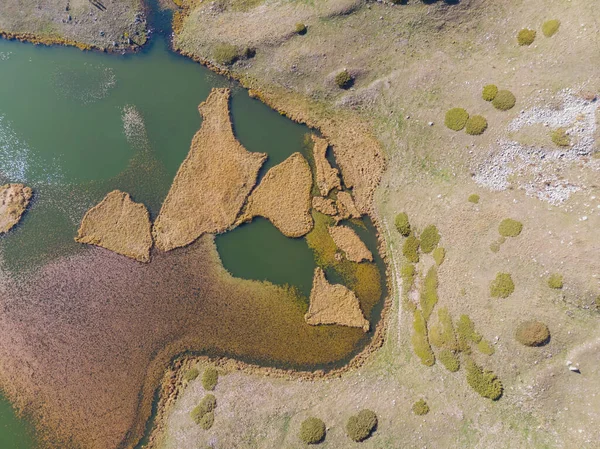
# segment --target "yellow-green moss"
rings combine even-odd
[[[522,46],[527,46],[531,45],[534,41],[536,36],[536,32],[535,30],[527,29],[523,29],[521,30],[520,30],[517,36],[517,40],[519,45]]]
[[[218,371],[213,367],[207,367],[203,374],[202,380],[202,384],[204,389],[210,391],[214,390],[218,382]]]
[[[420,303],[424,319],[428,321],[434,308],[438,301],[438,293],[437,295],[438,282],[437,269],[434,264],[428,271],[424,279],[420,297]]]
[[[438,354],[437,358],[448,371],[453,372],[457,372],[460,368],[460,362],[458,358],[455,353],[447,349],[444,349]]]
[[[438,247],[433,250],[432,255],[437,265],[439,266],[444,262],[446,253],[444,248],[442,247]]]
[[[419,262],[419,256],[418,252],[420,244],[419,238],[418,240],[413,233],[406,238],[403,244],[402,251],[404,256],[408,262],[415,263]]]
[[[455,108],[448,110],[445,116],[445,125],[450,129],[456,131],[462,130],[465,126],[469,117],[468,113],[465,109],[461,108]]]
[[[563,276],[557,273],[552,273],[549,277],[547,282],[549,287],[555,289],[562,289],[563,287]]]
[[[420,359],[422,364],[427,366],[431,366],[435,364],[435,356],[428,341],[427,330],[427,324],[420,310],[416,309],[414,313],[413,330],[414,330],[411,341],[413,345],[413,349],[415,353]]]
[[[499,225],[498,231],[501,236],[506,237],[514,237],[518,236],[522,232],[523,226],[521,222],[508,218],[503,220]]]
[[[493,106],[497,109],[504,111],[508,110],[514,107],[516,100],[515,96],[510,91],[506,90],[500,90],[492,101]]]
[[[558,30],[560,26],[560,21],[555,19],[553,19],[545,22],[542,26],[542,30],[543,34],[547,37],[550,37],[554,35]]]
[[[488,341],[484,339],[482,339],[477,345],[478,350],[482,353],[486,355],[490,356],[494,354],[495,350],[492,344]]]
[[[467,382],[472,389],[482,396],[493,400],[497,400],[502,396],[503,390],[503,386],[501,382],[493,372],[484,370],[475,364],[471,359],[467,359],[466,366],[467,378]]]
[[[395,226],[399,233],[405,237],[409,236],[411,231],[411,227],[409,222],[408,215],[404,212],[402,212],[397,215],[395,219]]]
[[[498,88],[496,85],[490,84],[485,86],[484,87],[482,93],[482,98],[486,101],[492,101],[496,96],[498,92]]]
[[[416,272],[415,265],[408,263],[404,263],[401,267],[400,274],[402,279],[403,285],[403,293],[407,293],[413,288],[414,284],[414,279]]]
[[[475,116],[470,116],[466,124],[465,132],[470,135],[480,135],[488,128],[488,123],[484,116],[479,115],[473,115]]]
[[[480,199],[480,196],[477,194],[472,194],[468,197],[468,201],[474,204],[478,204]]]
[[[422,399],[420,399],[420,400],[414,403],[412,407],[412,410],[415,415],[421,415],[419,416],[425,415],[429,413],[430,409],[427,403]]]
[[[324,423],[321,419],[314,417],[310,417],[302,422],[299,434],[299,438],[306,444],[317,444],[321,442],[325,439],[326,433],[326,427]]]
[[[511,295],[514,291],[515,286],[511,276],[509,273],[497,273],[496,277],[490,284],[490,295],[493,297],[502,298],[506,298]]]
[[[187,370],[183,376],[183,380],[186,382],[189,382],[195,379],[199,376],[199,371],[197,367],[192,367],[191,369]]]
[[[431,253],[438,244],[440,240],[440,236],[437,227],[434,225],[428,225],[423,231],[420,236],[420,247],[422,251],[426,254]]]
[[[377,416],[373,411],[364,409],[360,411],[357,415],[351,416],[348,421],[346,427],[346,431],[349,438],[356,442],[361,442],[368,438],[376,428],[378,421]]]
[[[553,143],[558,146],[563,147],[570,147],[571,141],[566,129],[561,127],[556,129],[551,132],[551,138]]]

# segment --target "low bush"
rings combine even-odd
[[[566,129],[564,128],[557,128],[551,132],[551,139],[554,144],[561,147],[570,147],[571,141]]]
[[[471,351],[469,347],[468,342],[472,342],[478,344],[482,340],[482,336],[476,332],[474,324],[471,320],[468,315],[461,315],[457,324],[457,331],[460,349],[462,351],[467,352]]]
[[[475,115],[468,118],[466,125],[465,132],[470,135],[481,135],[487,129],[488,125],[487,121],[484,116],[479,115]]]
[[[490,342],[484,339],[482,339],[477,345],[478,351],[486,355],[490,356],[494,354],[495,350],[493,346]]]
[[[227,43],[223,43],[218,45],[214,48],[213,55],[213,60],[218,64],[226,66],[232,64],[240,58],[239,49],[235,46]]]
[[[475,364],[471,359],[467,359],[466,366],[467,378],[467,382],[472,389],[482,396],[493,400],[497,400],[502,396],[503,390],[503,386],[501,382],[493,372],[484,370]]]
[[[350,74],[347,70],[344,70],[340,72],[335,76],[335,82],[338,87],[342,89],[347,89],[351,87],[353,85],[354,81],[353,77]]]
[[[419,262],[419,256],[418,252],[420,244],[420,241],[412,233],[404,242],[402,250],[404,256],[408,262],[415,263]]]
[[[478,204],[480,199],[480,196],[477,194],[472,194],[468,197],[468,201],[474,204]]]
[[[531,45],[534,41],[536,36],[536,32],[535,30],[527,29],[524,29],[520,30],[517,36],[518,44],[521,46],[527,46]]]
[[[484,87],[482,93],[482,98],[486,101],[492,101],[496,96],[498,92],[498,88],[496,85],[490,84],[485,86]]]
[[[218,371],[213,367],[209,367],[205,369],[203,374],[202,381],[203,388],[210,391],[214,390],[218,382]]]
[[[395,224],[396,228],[401,235],[405,237],[409,236],[411,231],[411,227],[409,222],[408,215],[404,212],[397,214],[395,220]]]
[[[554,35],[558,30],[560,26],[560,21],[555,19],[553,19],[545,22],[542,26],[542,30],[543,34],[547,37],[550,37]]]
[[[416,272],[415,265],[408,263],[404,263],[401,267],[400,274],[402,279],[403,285],[403,289],[404,293],[408,293],[412,289],[414,285],[414,279]]]
[[[360,411],[357,415],[350,417],[347,423],[346,428],[347,435],[355,442],[361,442],[368,438],[376,428],[378,420],[376,415],[373,411],[365,409]]]
[[[183,376],[183,379],[185,382],[189,382],[195,379],[199,376],[199,371],[197,367],[190,368],[192,369],[187,370]]]
[[[310,417],[302,422],[300,430],[299,437],[304,443],[309,444],[317,444],[321,442],[325,439],[326,431],[326,427],[323,421],[315,417]]]
[[[424,279],[420,297],[420,303],[424,319],[427,321],[431,315],[435,306],[438,301],[438,296],[437,292],[438,284],[437,268],[434,264],[428,271]]]
[[[449,350],[443,349],[438,355],[437,357],[442,364],[448,371],[453,372],[457,372],[460,368],[460,362],[456,354]]]
[[[502,237],[515,237],[519,235],[522,231],[523,227],[522,223],[512,219],[509,218],[502,220],[500,224],[498,229],[499,233]]]
[[[469,117],[468,113],[465,109],[461,108],[455,108],[448,110],[445,116],[445,125],[450,129],[456,131],[462,130],[465,126]]]
[[[550,338],[550,332],[546,324],[534,320],[526,321],[518,325],[515,333],[515,337],[517,341],[526,346],[534,347],[546,345]]]
[[[557,273],[555,273],[550,275],[547,282],[549,287],[555,289],[562,289],[563,287],[563,276]]]
[[[211,394],[207,394],[195,408],[191,411],[190,415],[195,422],[199,424],[204,415],[211,412],[215,409],[217,404],[215,396]]]
[[[420,358],[422,364],[426,366],[431,366],[435,364],[435,357],[428,340],[427,329],[427,324],[420,310],[416,309],[414,313],[413,329],[414,331],[411,339],[413,346],[414,353]]]
[[[442,247],[438,247],[433,250],[432,255],[437,265],[439,266],[444,262],[445,258],[445,249]]]
[[[198,422],[199,426],[204,430],[208,430],[213,426],[214,422],[214,412],[211,411],[203,415]]]
[[[429,330],[428,335],[430,343],[437,347],[443,348],[448,350],[455,351],[459,349],[451,316],[447,308],[443,307],[437,311],[437,321],[429,326]]]
[[[511,295],[514,291],[515,286],[511,276],[509,273],[497,273],[496,277],[490,284],[490,296],[498,298],[506,298]]]
[[[440,236],[437,227],[434,225],[428,225],[423,231],[420,236],[420,247],[423,252],[427,254],[432,252],[433,250],[438,244],[440,240]]]
[[[422,399],[420,399],[420,400],[414,403],[412,407],[412,410],[414,414],[422,416],[422,415],[426,415],[430,410],[430,409],[427,403]]]
[[[516,100],[515,96],[510,91],[506,90],[500,90],[492,101],[493,106],[497,109],[504,111],[508,110],[514,107]]]
[[[295,26],[295,32],[300,35],[305,35],[307,31],[307,26],[303,23],[297,23]]]

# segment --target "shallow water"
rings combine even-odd
[[[248,150],[269,153],[269,158],[261,174],[296,151],[303,151],[303,136],[309,129],[292,122],[249,96],[245,90],[189,60],[169,51],[164,41],[158,38],[140,54],[118,56],[61,47],[41,47],[0,40],[0,182],[23,182],[34,189],[34,199],[21,224],[7,235],[0,237],[0,274],[33,277],[38,269],[62,256],[84,254],[87,248],[73,241],[83,214],[108,192],[116,188],[129,192],[135,200],[145,203],[154,217],[157,213],[179,166],[188,152],[191,139],[202,123],[197,108],[213,87],[229,86],[233,91],[231,105],[233,127],[237,137]],[[293,286],[307,299],[316,261],[305,240],[286,238],[265,219],[255,220],[217,238],[216,244],[224,266],[234,276]],[[9,403],[0,399],[0,448],[30,448],[35,446],[26,423],[15,418]],[[368,245],[375,244],[372,229],[367,232]],[[371,317],[373,323],[379,318],[380,306]]]

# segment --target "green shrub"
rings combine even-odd
[[[565,128],[557,128],[551,132],[551,136],[552,142],[558,146],[562,147],[566,147],[570,146],[571,142],[570,138]]]
[[[502,396],[503,390],[503,386],[501,382],[493,372],[484,370],[475,364],[471,359],[467,359],[466,366],[467,378],[467,382],[472,389],[482,396],[493,400],[497,400]]]
[[[203,388],[210,391],[214,390],[217,384],[218,380],[218,371],[213,367],[207,367],[203,374],[202,381]]]
[[[207,394],[195,408],[191,411],[190,415],[195,422],[199,424],[203,416],[211,412],[215,409],[217,404],[215,396],[211,394]]]
[[[444,262],[445,258],[445,249],[442,247],[438,247],[433,250],[433,251],[432,255],[437,265],[439,266]]]
[[[423,231],[420,236],[420,246],[422,251],[427,254],[432,252],[433,250],[438,244],[440,240],[440,236],[437,227],[434,225],[428,225]]]
[[[185,374],[183,375],[183,379],[185,382],[189,382],[197,378],[199,374],[199,371],[197,367],[190,368],[192,369],[187,370]]]
[[[368,438],[376,428],[378,420],[377,421],[377,416],[373,411],[365,409],[360,411],[357,415],[350,417],[347,423],[346,428],[347,435],[355,442],[360,442]]]
[[[513,219],[508,218],[503,220],[502,220],[500,224],[498,229],[499,233],[502,237],[514,237],[519,236],[523,228],[523,224]]]
[[[520,342],[521,344],[532,347],[543,346],[550,340],[550,332],[545,323],[532,320],[523,322],[517,327],[515,335],[516,340]]]
[[[500,90],[492,101],[493,106],[497,109],[504,111],[508,110],[514,107],[516,100],[515,96],[510,91],[506,90]]]
[[[409,262],[413,263],[417,263],[419,260],[418,250],[420,245],[420,241],[412,233],[404,242],[402,250],[404,256]]]
[[[438,284],[437,268],[434,264],[428,271],[424,279],[422,289],[420,296],[420,303],[423,316],[426,321],[428,320],[434,308],[438,301],[438,296],[437,292]]]
[[[502,298],[506,298],[511,295],[514,291],[515,286],[511,276],[509,273],[497,273],[496,277],[490,284],[490,295],[493,297]]]
[[[414,313],[413,327],[414,331],[411,340],[413,345],[413,349],[416,355],[421,359],[421,363],[427,366],[431,366],[435,364],[435,357],[428,340],[427,331],[427,324],[420,310],[416,309]]]
[[[443,307],[437,311],[437,322],[432,324],[429,327],[428,335],[430,343],[437,347],[443,348],[449,350],[454,351],[459,349],[451,316],[447,308]]]
[[[498,92],[498,88],[496,85],[490,84],[485,86],[484,87],[482,93],[482,98],[486,101],[492,101],[496,96]]]
[[[459,344],[461,347],[461,351],[465,349],[465,343],[470,342],[468,341],[478,344],[482,340],[482,336],[476,332],[474,324],[471,320],[468,315],[461,315],[457,324],[457,329]]]
[[[547,281],[549,287],[555,289],[562,289],[563,287],[563,276],[557,273],[552,273],[549,277]]]
[[[465,109],[461,108],[454,108],[447,111],[445,118],[445,125],[450,129],[456,131],[462,130],[465,126],[469,117],[468,113]]]
[[[558,30],[560,26],[560,21],[555,19],[553,19],[545,22],[542,26],[542,30],[543,34],[547,37],[550,37],[554,35]]]
[[[442,364],[448,371],[453,372],[457,372],[460,368],[460,362],[456,354],[449,350],[443,349],[438,355],[437,357]]]
[[[297,23],[295,26],[295,32],[300,35],[302,35],[306,34],[307,30],[307,26],[303,23]]]
[[[477,345],[478,350],[482,353],[486,355],[490,356],[494,354],[495,350],[493,346],[490,342],[484,339],[482,339]]]
[[[299,436],[302,441],[307,444],[317,444],[323,441],[325,437],[326,433],[326,427],[323,421],[314,417],[310,417],[302,422]]]
[[[420,400],[414,403],[412,407],[412,410],[414,414],[419,415],[426,415],[430,410],[430,409],[427,403],[422,399],[420,399]]]
[[[233,64],[237,60],[238,60],[240,55],[237,47],[233,45],[224,43],[218,45],[214,48],[213,55],[213,60],[217,63],[221,65],[229,65]]]
[[[472,194],[468,197],[468,201],[474,204],[478,204],[480,199],[480,196],[477,194]]]
[[[214,412],[211,411],[203,415],[198,422],[199,426],[204,430],[208,430],[213,426],[214,422]]]
[[[335,82],[338,87],[342,89],[346,89],[350,88],[353,84],[354,80],[353,78],[347,70],[344,70],[340,72],[335,76]]]
[[[408,215],[404,212],[397,214],[395,220],[395,224],[396,228],[401,235],[405,237],[409,236],[411,231],[411,227],[409,222]]]
[[[401,267],[401,276],[403,283],[403,291],[406,293],[412,289],[414,285],[414,279],[416,272],[415,265],[408,263],[404,263]]]
[[[536,32],[535,30],[527,29],[524,29],[520,30],[517,36],[518,44],[521,46],[527,46],[531,45],[534,41],[536,36]]]
[[[469,118],[466,124],[465,132],[470,135],[481,135],[487,129],[488,125],[487,121],[484,116],[479,115],[476,115],[469,117]]]

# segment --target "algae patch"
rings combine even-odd
[[[0,234],[6,233],[11,229],[19,222],[27,207],[32,196],[32,189],[21,184],[7,184],[0,187]]]

